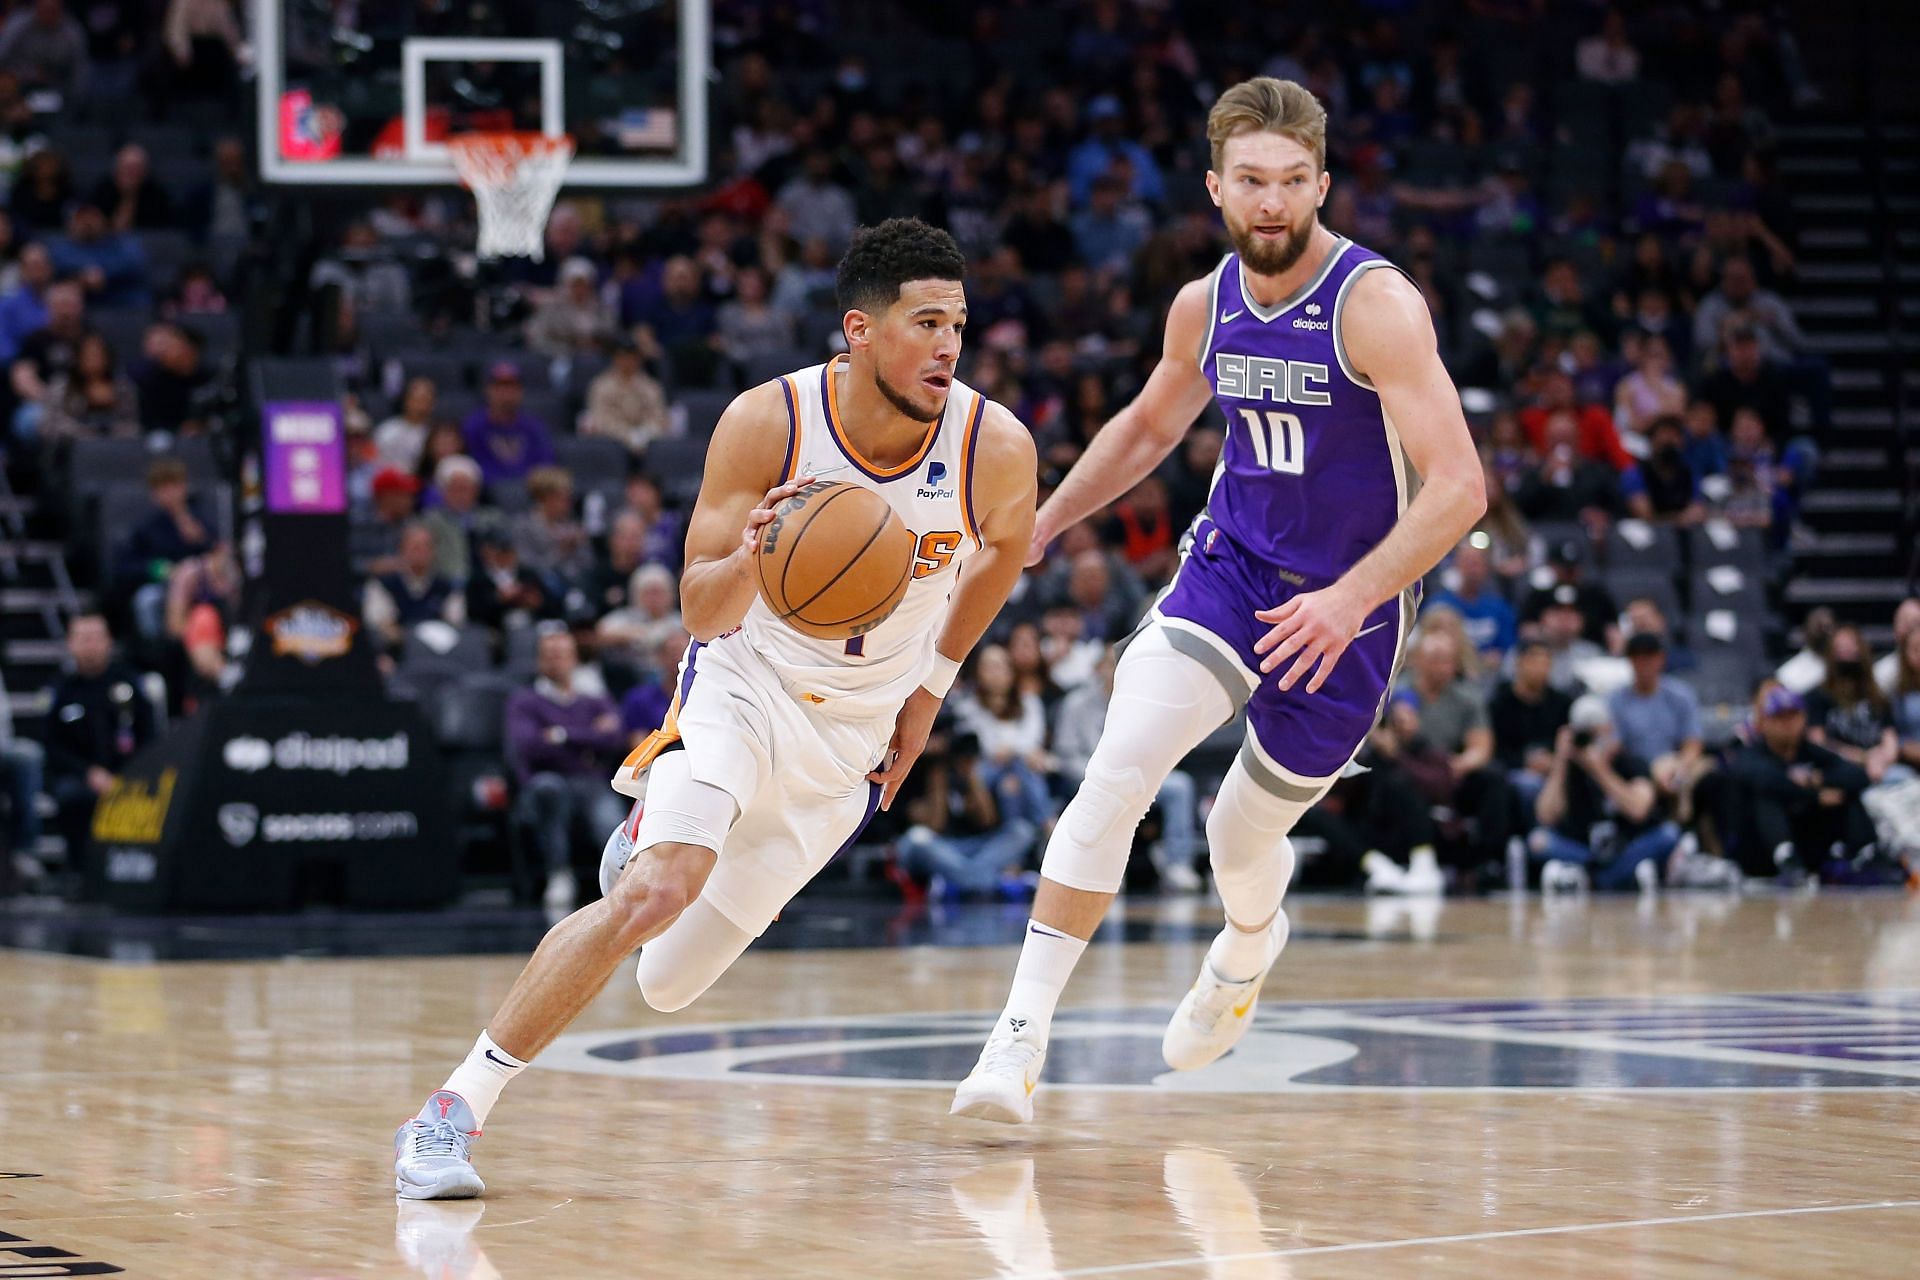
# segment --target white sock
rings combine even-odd
[[[1274,957],[1270,926],[1264,926],[1253,932],[1245,932],[1230,919],[1208,948],[1207,963],[1218,978],[1230,982],[1242,982],[1256,977],[1266,969]]]
[[[473,1110],[477,1125],[483,1129],[488,1116],[504,1087],[528,1065],[502,1049],[483,1030],[466,1058],[450,1076],[443,1089],[460,1095]]]
[[[1280,856],[1262,856],[1234,866],[1222,865],[1220,858],[1215,861],[1215,886],[1226,912],[1226,926],[1209,947],[1208,962],[1217,976],[1233,983],[1258,976],[1274,959],[1269,923],[1278,917],[1294,863],[1290,840],[1280,837]]]
[[[1051,1020],[1061,994],[1087,944],[1082,940],[1030,919],[1010,992],[998,1025],[1043,1045],[1048,1041]]]

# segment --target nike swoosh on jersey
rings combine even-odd
[[[1356,640],[1373,632],[1381,629],[1390,624],[1391,619],[1360,630],[1354,636]]]
[[[1220,318],[1220,323],[1229,323],[1245,312],[1243,308],[1229,313],[1223,313]]]

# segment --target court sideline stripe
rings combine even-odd
[[[1400,1248],[1500,1240],[1517,1238],[1744,1219],[1896,1209],[1920,1208],[1920,1199],[1836,1205],[1797,1207],[1566,1225],[1429,1237],[1277,1249],[1224,1255],[1204,1255],[1086,1268],[1018,1273],[1007,1280],[1038,1280],[1042,1278],[1114,1275],[1171,1267],[1195,1267],[1272,1258],[1387,1250]]]

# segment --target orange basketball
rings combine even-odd
[[[844,482],[816,481],[778,505],[773,519],[762,527],[756,560],[760,595],[774,614],[803,634],[824,640],[845,640],[865,633],[886,619],[899,604],[912,578],[915,540],[887,502],[871,489]]]

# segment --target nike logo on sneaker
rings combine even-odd
[[[1008,1020],[1011,1029],[1016,1033],[1022,1032],[1029,1021],[1026,1019],[1010,1018]]]
[[[498,1057],[493,1053],[491,1048],[483,1051],[485,1057],[489,1060],[510,1070],[516,1070],[525,1064],[512,1063]]]
[[[1232,1008],[1231,1013],[1236,1018],[1244,1018],[1255,1001],[1251,998],[1244,1003]]]
[[[1229,323],[1245,312],[1243,308],[1229,313],[1223,313],[1220,318],[1220,323]]]

